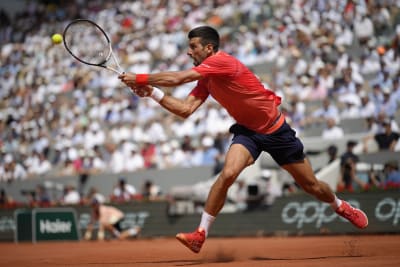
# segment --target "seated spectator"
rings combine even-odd
[[[140,152],[140,153],[143,158],[144,162],[144,168],[148,169],[155,168],[157,167],[156,162],[157,164],[157,151],[156,146],[150,139],[147,135],[144,141],[144,144]]]
[[[389,117],[393,117],[397,111],[398,107],[396,106],[398,105],[395,99],[395,96],[391,94],[394,92],[387,87],[383,87],[382,90],[383,99],[381,103],[376,107],[377,109],[377,113],[384,113]]]
[[[87,205],[90,204],[93,199],[95,199],[101,204],[106,202],[106,199],[104,195],[100,193],[96,187],[91,187],[88,192],[86,196],[82,198],[82,203]]]
[[[4,157],[4,162],[0,163],[0,181],[11,182],[15,180],[23,180],[27,178],[27,172],[23,165],[15,161],[13,156],[10,154],[6,154]]]
[[[73,185],[66,185],[64,189],[64,195],[61,201],[61,204],[66,205],[75,205],[80,203],[80,195],[79,193]]]
[[[154,182],[150,180],[146,180],[143,185],[142,194],[143,198],[147,200],[156,200],[160,199],[162,193],[161,188],[157,185],[153,183]]]
[[[52,166],[50,162],[43,153],[35,152],[35,154],[33,158],[33,163],[28,170],[30,174],[41,176],[46,175],[52,168]]]
[[[144,160],[142,156],[139,152],[139,149],[137,145],[132,143],[128,152],[129,154],[124,156],[124,171],[129,172],[133,172],[144,168],[144,164],[145,164]]]
[[[385,178],[384,181],[384,187],[385,189],[396,188],[400,188],[400,173],[398,163],[396,160],[394,160],[386,163],[384,167]]]
[[[54,204],[47,189],[44,185],[40,184],[38,186],[37,184],[35,191],[31,192],[27,192],[28,200],[29,200],[29,204],[34,207],[46,207],[50,206]]]
[[[345,161],[341,167],[338,185],[337,187],[337,191],[340,192],[346,191],[349,192],[354,192],[354,183],[358,185],[359,187],[363,189],[366,187],[366,183],[359,178],[356,173],[356,163],[354,159],[355,158],[348,157]]]
[[[371,101],[368,95],[365,91],[361,91],[359,94],[361,102],[361,104],[358,108],[359,116],[364,118],[373,117],[375,113],[376,109],[375,103]]]
[[[137,192],[135,187],[132,185],[126,183],[126,179],[124,177],[120,177],[117,185],[114,189],[111,198],[112,201],[119,202],[126,202],[132,200],[135,196]]]
[[[376,134],[379,130],[378,124],[376,122],[375,118],[371,116],[372,117],[366,117],[365,120],[365,126],[366,124],[365,130],[364,132],[369,135],[373,135]]]
[[[14,207],[16,203],[15,202],[12,198],[7,195],[5,190],[2,187],[0,190],[0,208],[9,208]]]
[[[337,146],[332,144],[333,145],[330,145],[327,149],[328,158],[328,162],[327,163],[329,164],[333,162],[337,159],[338,150]]]
[[[336,120],[333,118],[327,118],[326,123],[326,127],[327,128],[323,129],[322,136],[323,139],[338,139],[343,137],[344,136],[344,132],[343,129],[336,124]]]
[[[389,121],[391,126],[391,130],[394,132],[400,132],[400,129],[398,123],[393,119],[387,116],[385,112],[380,112],[376,117],[376,122],[378,127],[377,132],[381,133],[385,132],[385,126],[384,128],[385,121]]]
[[[395,151],[395,148],[397,143],[400,136],[398,132],[396,132],[392,131],[391,123],[391,119],[385,119],[382,124],[384,129],[384,133],[376,133],[375,135],[371,135],[364,138],[364,151],[367,152],[368,150],[368,141],[373,138],[376,142],[378,146],[379,150],[384,150]]]
[[[310,118],[306,118],[305,124],[320,123],[325,122],[329,118],[335,118],[339,117],[339,112],[337,107],[333,104],[331,102],[328,98],[325,98],[322,103],[322,107],[316,110],[312,113]]]

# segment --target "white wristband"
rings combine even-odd
[[[155,100],[155,101],[160,102],[163,97],[164,97],[165,93],[161,90],[155,87],[153,87],[153,90],[151,95],[149,96]]]

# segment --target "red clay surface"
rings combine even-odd
[[[334,267],[371,267],[400,266],[400,235],[367,235],[365,236],[334,236],[312,237],[274,237],[252,238],[209,238],[199,254],[194,254],[173,238],[148,239],[123,241],[87,242],[50,242],[34,244],[28,243],[0,243],[0,266],[10,266],[14,267],[25,266],[33,267],[58,266],[142,266],[146,267],[161,266],[235,266],[244,267],[248,266],[291,267],[311,267],[315,266]]]

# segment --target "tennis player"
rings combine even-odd
[[[201,26],[191,30],[188,35],[189,43],[187,54],[193,59],[194,67],[188,70],[147,74],[126,73],[119,76],[120,80],[130,87],[137,94],[142,97],[150,97],[157,101],[164,108],[181,117],[186,118],[198,109],[210,95],[220,103],[237,122],[231,126],[230,131],[233,135],[232,143],[226,155],[224,167],[211,188],[201,218],[199,226],[193,233],[177,233],[176,238],[195,253],[199,252],[207,236],[211,226],[226,200],[227,191],[242,171],[248,166],[254,163],[263,151],[268,152],[279,165],[290,173],[298,184],[308,193],[312,195],[322,202],[329,203],[336,213],[345,218],[358,228],[365,228],[368,224],[368,219],[364,212],[339,199],[325,182],[317,180],[313,172],[312,168],[303,151],[303,144],[295,135],[294,130],[286,123],[284,115],[278,109],[281,99],[272,91],[264,87],[257,77],[243,64],[235,58],[224,52],[219,50],[219,34],[215,29],[208,26]],[[158,88],[152,86],[171,87],[177,86],[197,80],[197,84],[186,99],[178,99],[166,94]]]

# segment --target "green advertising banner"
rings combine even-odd
[[[14,238],[15,242],[28,241],[37,242],[37,241],[60,240],[80,240],[80,232],[77,225],[77,217],[75,209],[71,208],[66,208],[46,208],[24,209],[18,209],[14,211],[14,215],[16,227]]]
[[[34,209],[32,212],[32,220],[33,238],[33,242],[39,241],[50,240],[80,240],[80,236],[77,225],[77,218],[75,210],[71,208],[42,208],[38,209]]]

